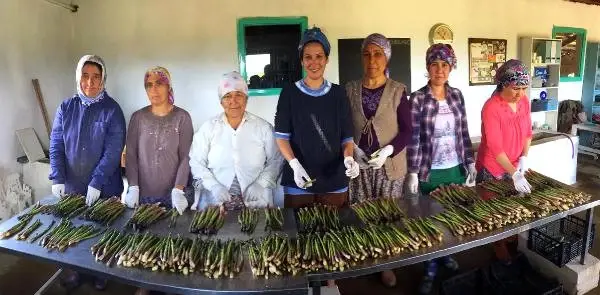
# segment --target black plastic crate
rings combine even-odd
[[[441,295],[475,295],[488,294],[486,289],[483,283],[482,277],[482,273],[481,269],[476,269],[454,276],[442,282],[441,289]]]
[[[562,284],[556,280],[547,278],[542,275],[533,269],[524,255],[519,254],[509,266],[500,262],[493,263],[482,271],[484,283],[494,295],[503,295],[507,294],[516,295],[563,295],[563,291]]]
[[[557,266],[561,267],[568,263],[575,258],[581,256],[583,249],[583,238],[585,234],[585,220],[572,215],[565,218],[552,222],[529,231],[528,248],[532,251],[537,253],[552,262]],[[586,251],[587,253],[592,246],[594,239],[595,225],[593,223]]]

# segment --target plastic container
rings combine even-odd
[[[585,220],[574,216],[568,216],[568,217],[555,221],[529,231],[528,248],[533,251],[552,262],[560,268],[575,258],[581,256],[583,249],[583,239],[585,228]],[[587,247],[585,250],[587,253],[593,244],[595,227],[593,223]]]
[[[554,111],[558,110],[558,99],[552,98],[548,99],[546,99],[546,110],[550,111]]]
[[[474,295],[489,294],[483,284],[482,275],[482,269],[475,269],[465,273],[454,276],[442,282],[441,289],[441,295]]]

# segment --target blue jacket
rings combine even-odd
[[[118,103],[105,93],[104,98],[87,106],[83,104],[81,99],[76,95],[66,100],[58,107],[52,129],[49,151],[51,171],[49,178],[55,184],[65,183],[65,193],[86,194],[88,185],[100,190],[102,197],[120,196],[123,190],[123,183],[121,175],[120,163],[121,155],[124,145],[126,128],[124,115]]]

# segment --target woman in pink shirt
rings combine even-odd
[[[497,88],[485,104],[482,111],[482,140],[479,149],[476,163],[478,183],[491,179],[512,179],[516,190],[523,193],[531,193],[531,186],[524,177],[527,170],[527,157],[532,137],[532,127],[529,100],[525,93],[529,83],[529,75],[525,66],[521,61],[512,59],[503,64],[497,71],[495,78],[497,84]],[[504,261],[511,260],[507,248],[507,242],[515,242],[516,238],[512,237],[494,244],[497,258]]]

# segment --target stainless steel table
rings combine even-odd
[[[90,248],[99,238],[90,239],[74,247],[67,249],[64,253],[50,252],[36,244],[31,244],[13,239],[0,240],[0,251],[53,263],[65,267],[129,284],[154,290],[184,294],[259,294],[306,294],[309,287],[313,287],[313,294],[319,294],[319,283],[326,280],[347,278],[370,274],[385,270],[414,264],[456,253],[479,246],[491,243],[579,212],[586,211],[587,232],[591,231],[592,208],[600,204],[600,199],[594,196],[590,201],[569,210],[553,214],[543,218],[504,227],[504,228],[467,237],[455,237],[443,226],[439,226],[444,232],[443,242],[431,248],[405,253],[388,259],[370,260],[341,272],[327,272],[309,273],[303,276],[272,277],[267,280],[253,277],[247,261],[238,277],[231,279],[208,279],[199,274],[191,274],[187,276],[134,268],[112,267],[96,262],[90,252]],[[427,216],[441,212],[442,208],[438,203],[427,197],[399,200],[401,206],[408,217]],[[177,225],[173,230],[167,227],[168,220],[163,220],[149,227],[149,232],[165,235],[171,232],[193,237],[187,230],[193,214],[188,212],[178,218]],[[227,238],[248,239],[248,235],[241,233],[237,221],[237,213],[227,214],[226,225],[218,232],[218,237]],[[284,212],[284,232],[291,236],[298,234],[293,210],[287,208]],[[361,224],[350,208],[340,210],[340,215],[344,224]],[[114,223],[111,227],[122,228],[134,210],[126,210],[125,214]],[[265,235],[263,214],[252,237]],[[17,218],[13,217],[0,225],[0,233],[17,223]],[[54,217],[47,215],[36,215],[46,226]],[[88,222],[74,218],[74,223],[79,224]],[[584,235],[584,246],[589,235]],[[56,201],[50,197],[46,202]],[[584,254],[580,263],[584,263]]]
[[[300,276],[294,276],[272,277],[268,279],[253,277],[247,259],[241,273],[234,279],[209,279],[197,273],[186,275],[163,272],[153,272],[146,269],[128,268],[117,266],[108,267],[104,264],[95,261],[89,249],[100,237],[93,238],[68,249],[64,252],[49,251],[39,245],[13,239],[0,240],[0,251],[52,263],[67,268],[131,285],[158,291],[181,294],[250,294],[254,293],[267,294],[307,294],[308,284],[306,277]],[[149,227],[148,231],[155,234],[166,235],[170,232],[190,237],[195,235],[188,232],[188,227],[191,221],[192,214],[188,212],[178,218],[176,228],[168,228],[168,219],[163,220]],[[237,221],[237,214],[227,214],[225,226],[219,231],[219,238],[230,238],[247,239],[251,237],[241,232]],[[284,231],[292,234],[296,232],[296,226],[292,210],[286,210],[284,217]],[[134,211],[129,209],[110,227],[122,228]],[[32,220],[39,218],[43,224],[41,228],[45,228],[53,219],[60,221],[51,215],[38,214]],[[0,232],[4,232],[18,222],[16,216],[0,224]],[[264,235],[264,219],[260,219],[254,236]],[[73,218],[74,224],[90,223],[78,218]],[[44,199],[45,203],[55,202],[55,198]]]

